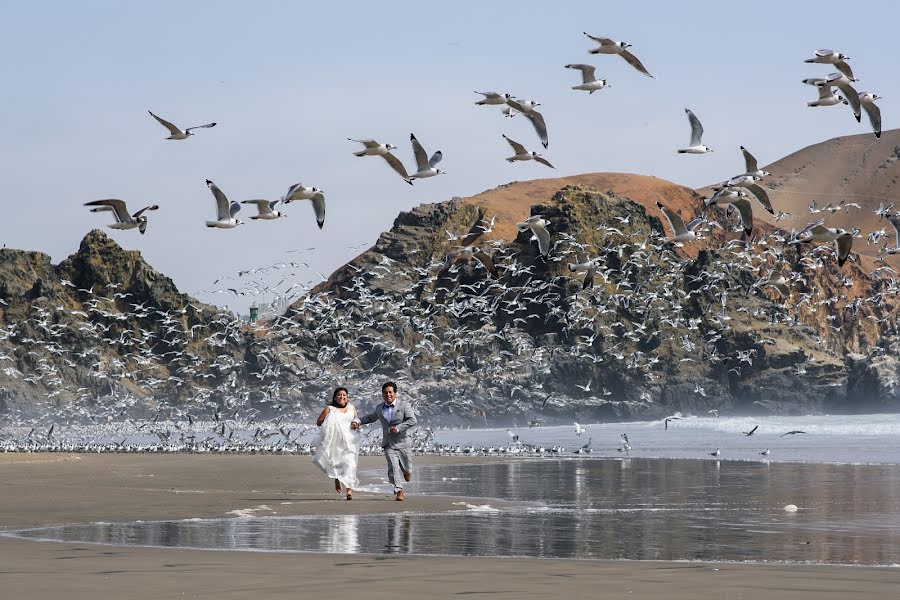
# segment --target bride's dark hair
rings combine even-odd
[[[332,397],[332,403],[330,403],[334,406],[337,406],[336,400],[338,393],[342,391],[346,393],[349,399],[349,391],[344,387],[339,387],[334,390]]]

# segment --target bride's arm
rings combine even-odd
[[[317,426],[322,426],[327,416],[330,411],[330,407],[326,406],[323,410],[321,414],[319,416],[316,422]]]

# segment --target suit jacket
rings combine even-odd
[[[382,424],[382,448],[404,449],[409,447],[409,432],[415,428],[417,424],[416,416],[410,404],[404,400],[396,399],[393,404],[394,410],[390,423],[385,419],[382,410],[384,402],[378,404],[372,413],[359,418],[360,424],[369,424],[378,421]],[[394,434],[388,433],[391,427],[397,427],[398,433]]]

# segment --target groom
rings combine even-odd
[[[357,429],[362,425],[380,421],[382,426],[382,445],[388,466],[388,478],[394,489],[396,501],[404,501],[403,481],[411,482],[412,470],[412,453],[409,443],[408,434],[417,424],[415,413],[408,402],[397,399],[396,383],[388,381],[382,387],[382,395],[384,402],[378,405],[372,413],[362,417],[352,423],[351,428]],[[402,471],[402,481],[400,476]]]

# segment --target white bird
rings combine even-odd
[[[508,99],[513,97],[509,94],[501,94],[494,92],[479,92],[475,91],[474,93],[484,96],[485,97],[474,104],[479,105],[505,105]]]
[[[270,202],[269,200],[259,199],[252,199],[243,201],[240,204],[253,204],[257,206],[258,211],[257,215],[250,216],[251,219],[256,220],[273,220],[287,216],[286,214],[272,209],[281,201]]]
[[[774,210],[766,192],[758,183],[764,177],[747,173],[733,177],[727,181],[713,187],[714,190],[719,190],[731,188],[745,188],[770,214],[774,214]]]
[[[129,214],[125,202],[119,199],[104,199],[85,203],[85,206],[93,206],[98,208],[92,208],[90,212],[102,212],[109,211],[113,212],[115,219],[115,223],[107,226],[112,229],[125,230],[137,227],[142,235],[145,233],[148,224],[147,217],[143,213],[147,211],[153,211],[158,209],[159,205],[151,205],[143,208],[133,214]]]
[[[281,200],[285,204],[295,201],[304,200],[311,200],[318,227],[322,229],[324,225],[325,217],[325,198],[324,191],[316,187],[308,188],[304,187],[301,182],[290,186],[288,191]]]
[[[673,232],[673,237],[667,239],[668,242],[685,242],[699,239],[698,235],[694,230],[706,220],[702,217],[698,217],[692,220],[686,225],[679,214],[669,209],[657,201],[656,205],[667,220]]]
[[[576,421],[574,424],[575,432],[576,436],[580,437],[585,431],[586,433],[586,428],[578,423]]]
[[[708,414],[713,414],[717,419],[719,416],[718,411],[717,409],[713,409],[708,411]]]
[[[538,242],[538,247],[541,255],[545,257],[549,254],[550,248],[550,235],[546,227],[550,223],[538,215],[534,215],[525,221],[517,224],[517,228],[520,233],[530,229],[534,236]]]
[[[521,144],[509,138],[504,133],[503,137],[510,145],[515,153],[514,156],[505,159],[509,162],[533,160],[551,168],[555,168],[552,164],[536,152],[530,152]]]
[[[408,183],[412,186],[412,181],[405,167],[400,160],[389,152],[397,147],[389,143],[383,144],[374,140],[357,140],[350,138],[346,138],[350,141],[364,144],[364,149],[353,153],[356,157],[371,156],[380,156]]]
[[[148,113],[158,122],[169,130],[170,136],[165,139],[174,140],[182,140],[186,139],[190,136],[194,135],[192,130],[200,128],[210,128],[216,126],[216,122],[206,124],[192,127],[182,130],[169,121],[161,118],[148,110]]]
[[[435,167],[442,159],[442,153],[440,150],[435,152],[429,160],[426,152],[413,133],[409,135],[417,165],[417,172],[409,177],[411,179],[419,179],[431,177],[441,174],[445,174],[445,172]]]
[[[883,98],[876,94],[868,92],[860,92],[859,97],[862,109],[866,111],[868,117],[875,136],[877,139],[881,137],[881,116],[879,107],[873,102]]]
[[[757,159],[743,146],[740,146],[745,162],[745,171],[744,175],[747,175],[759,178],[763,178],[770,175],[770,173],[759,168]]]
[[[590,260],[586,253],[578,253],[576,257],[576,263],[570,263],[567,265],[570,272],[583,272],[585,275],[582,285],[582,290],[593,287],[595,277],[598,267],[599,257]]]
[[[749,193],[742,196],[738,194],[736,199],[731,200],[727,200],[725,195],[720,195],[717,193],[703,203],[708,207],[713,204],[727,204],[735,208],[739,214],[744,234],[748,237],[751,235],[753,227],[753,218],[752,207],[749,201],[746,197]]]
[[[589,50],[589,54],[617,54],[637,70],[649,77],[654,77],[649,73],[640,60],[626,49],[633,45],[623,42],[617,42],[609,38],[592,36],[586,32],[583,32],[585,36],[597,43],[599,47]]]
[[[582,84],[574,86],[570,89],[588,91],[590,94],[605,87],[610,87],[606,79],[596,79],[595,74],[595,66],[584,64],[567,64],[565,68],[581,70]]]
[[[586,385],[575,384],[578,388],[585,392],[590,392],[593,381],[591,378]]]
[[[713,151],[701,143],[701,139],[704,131],[701,123],[691,110],[685,108],[691,127],[691,135],[689,147],[677,150],[678,153],[699,154],[704,154]]]
[[[805,63],[832,64],[843,74],[850,80],[854,79],[852,71],[850,67],[846,62],[850,57],[831,49],[816,50],[813,57],[804,60]]]
[[[474,246],[466,246],[451,250],[446,258],[444,263],[439,273],[439,277],[450,271],[453,266],[464,263],[468,264],[473,258],[480,262],[489,272],[495,278],[499,278],[499,274],[494,264],[491,256],[487,253]]]
[[[235,217],[241,211],[241,205],[237,202],[229,202],[223,192],[212,181],[207,179],[206,183],[213,195],[216,203],[217,213],[217,221],[206,221],[206,226],[212,228],[217,228],[226,229],[233,228],[244,223]]]
[[[836,87],[841,91],[851,107],[857,122],[861,122],[861,112],[860,99],[857,91],[851,85],[852,80],[841,73],[832,73],[824,78],[811,78],[803,80],[804,83],[818,87]]]
[[[791,244],[801,244],[815,242],[834,243],[838,259],[838,265],[840,269],[851,253],[853,238],[853,234],[841,228],[829,228],[824,226],[824,219],[813,223],[807,224],[801,231],[792,236],[788,243]]]
[[[829,85],[822,85],[817,86],[818,96],[818,100],[807,102],[807,107],[815,107],[834,106],[842,103],[849,105],[849,101],[835,92],[833,88]],[[820,81],[824,82],[824,78]]]
[[[534,108],[540,104],[532,101],[527,102],[513,98],[509,98],[506,103],[512,108],[516,110],[527,118],[532,124],[543,146],[547,148],[549,144],[547,129],[545,121],[542,114]]]

